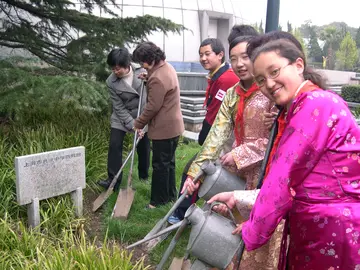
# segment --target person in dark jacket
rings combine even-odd
[[[106,180],[99,181],[98,184],[104,188],[108,188],[112,180],[119,170],[122,164],[122,156],[123,144],[126,134],[133,131],[134,120],[137,116],[137,111],[143,109],[146,102],[146,91],[143,91],[141,108],[139,108],[139,100],[142,83],[141,79],[137,78],[145,71],[140,65],[131,62],[130,54],[126,48],[113,49],[108,55],[107,63],[112,70],[112,74],[108,77],[106,81],[110,94],[112,105],[110,141],[109,146],[107,164],[108,176]],[[138,161],[138,173],[140,180],[146,180],[148,177],[150,153],[150,143],[146,132],[143,137],[139,142],[137,147]],[[121,181],[121,174],[115,186],[115,190],[119,188]]]

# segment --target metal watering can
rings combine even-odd
[[[192,265],[191,266],[190,270],[208,270],[212,268],[212,267],[197,259],[196,259]]]
[[[219,160],[214,163],[208,160],[203,163],[204,164],[200,167],[205,174],[205,178],[199,189],[198,196],[204,199],[204,200],[208,200],[215,195],[219,193],[237,190],[244,190],[246,182],[238,177],[238,176],[230,172],[221,166]]]
[[[236,227],[235,220],[230,211],[229,213],[233,220],[231,220],[213,211],[212,212],[212,207],[220,203],[213,203],[208,211],[204,211],[194,204],[189,208],[185,214],[185,218],[190,221],[192,227],[187,248],[187,252],[201,261],[196,263],[202,267],[191,268],[194,269],[207,269],[205,268],[200,268],[209,265],[221,269],[225,269],[231,262],[240,246],[241,239],[240,235],[233,235],[232,232]]]

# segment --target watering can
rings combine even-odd
[[[196,205],[192,204],[185,214],[185,218],[191,223],[191,230],[187,248],[187,252],[191,255],[197,258],[200,262],[196,262],[200,267],[192,269],[206,269],[206,264],[221,269],[225,269],[231,262],[240,246],[241,239],[240,235],[233,235],[232,232],[236,227],[234,218],[229,210],[229,213],[233,220],[231,220],[211,210],[215,204],[212,204],[209,210],[204,211]]]
[[[192,265],[191,266],[190,270],[208,270],[212,268],[212,267],[197,259],[196,259]]]
[[[204,200],[208,200],[215,195],[219,193],[237,190],[244,190],[246,182],[234,174],[222,167],[219,161],[217,161],[214,163],[208,160],[203,163],[201,167],[202,170],[206,175],[204,180],[199,189],[198,196],[204,199]]]

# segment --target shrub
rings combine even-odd
[[[341,93],[342,97],[348,102],[351,102],[360,103],[360,85],[344,85],[342,88]]]
[[[64,230],[62,234],[57,237],[51,237],[37,230],[27,230],[21,222],[15,224],[7,218],[5,219],[0,219],[0,269],[50,270],[55,269],[67,269],[71,270],[88,269],[94,269],[105,270],[109,269],[130,270],[134,270],[149,269],[144,264],[143,258],[132,262],[132,254],[120,249],[116,243],[109,242],[105,239],[103,243],[87,240],[83,227],[79,227],[77,231],[68,230]]]
[[[53,122],[64,121],[64,116],[68,115],[72,116],[97,114],[108,115],[110,110],[108,92],[104,83],[100,83],[73,76],[44,76],[19,68],[9,67],[3,68],[0,77],[2,84],[0,91],[0,116],[10,118],[16,121],[20,121],[24,123],[38,122],[39,123],[49,121]]]

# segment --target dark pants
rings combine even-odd
[[[152,140],[152,149],[153,153],[152,164],[153,169],[151,191],[151,197],[150,204],[156,206],[165,204],[171,201],[176,200],[176,187],[175,164],[175,151],[177,147],[179,136],[174,138],[161,140]]]
[[[119,170],[122,164],[123,143],[126,133],[126,132],[115,128],[111,128],[110,137],[109,149],[108,154],[108,178],[113,179]],[[148,174],[150,162],[150,142],[147,136],[147,133],[145,133],[144,137],[140,140],[137,146],[138,162],[138,168],[139,178],[145,179],[148,178]],[[115,189],[118,189],[121,183],[122,173],[119,177],[115,187]]]
[[[176,210],[174,211],[174,215],[178,217],[179,219],[183,220],[184,218],[184,216],[188,208],[199,199],[197,192],[194,192],[192,196],[189,196],[183,200]],[[181,191],[187,178],[187,173],[191,165],[195,159],[197,155],[196,153],[188,162],[185,167],[183,171],[182,176],[180,188],[178,196],[180,197],[181,195]]]

